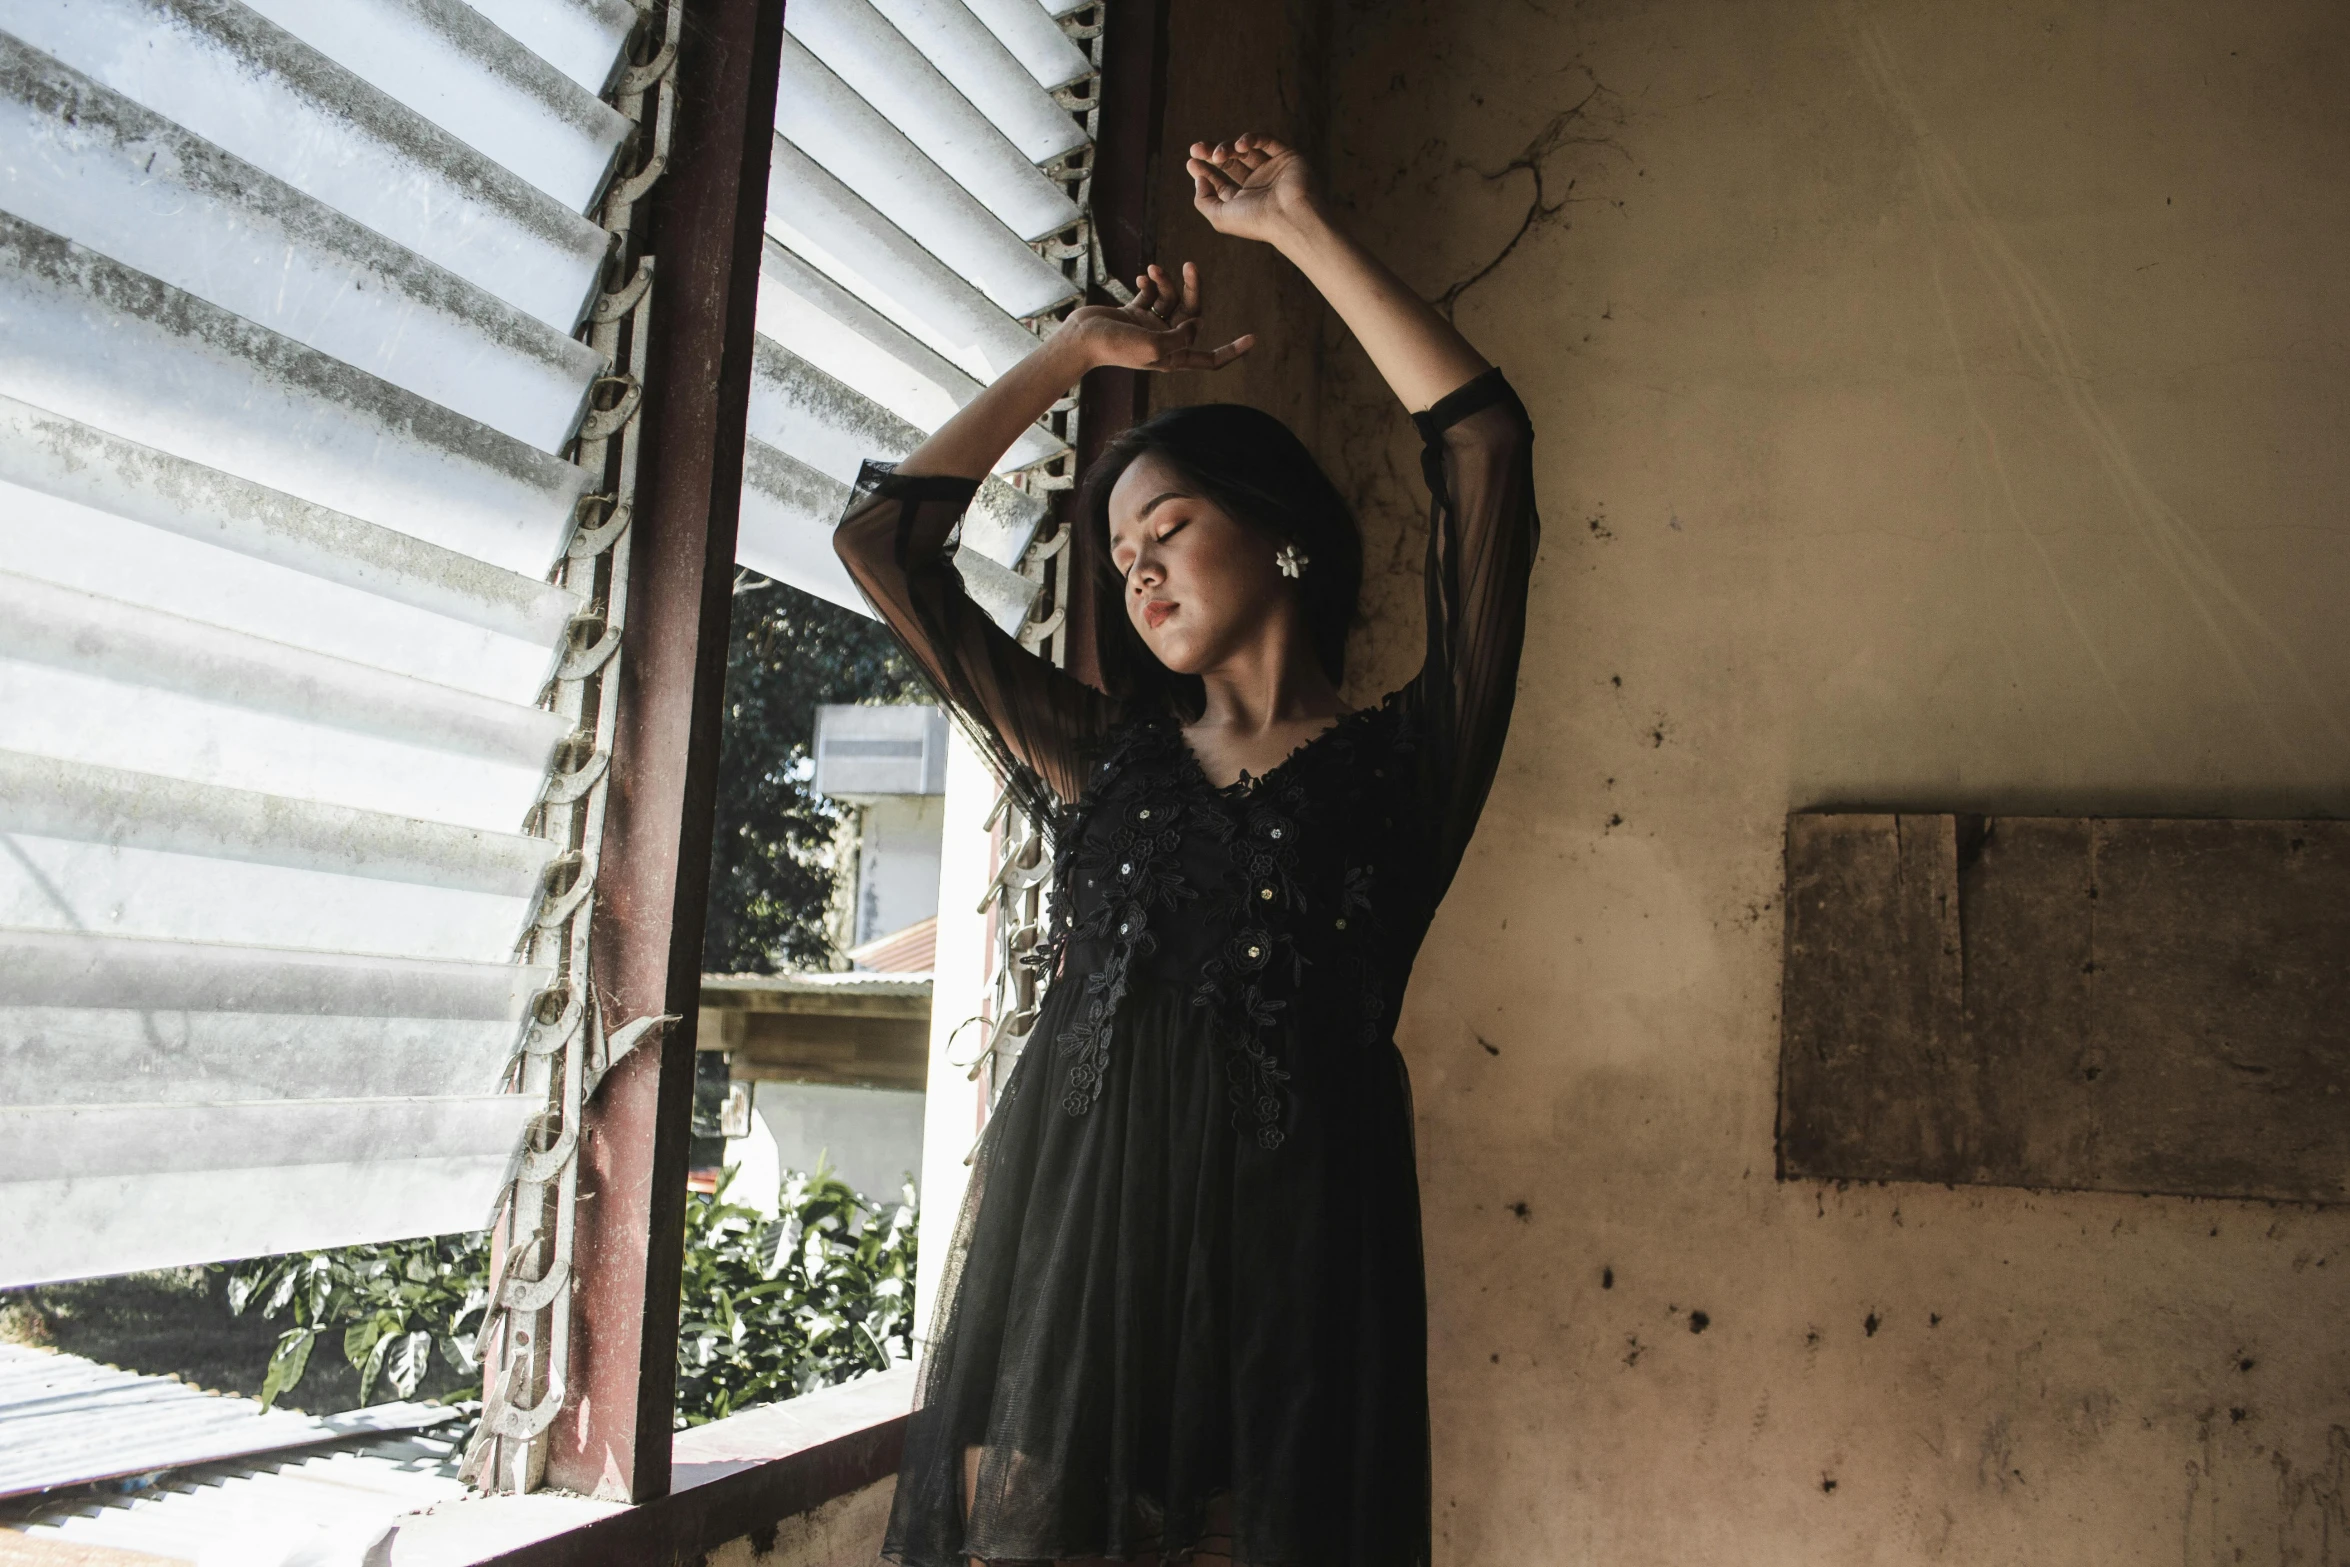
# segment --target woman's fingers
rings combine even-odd
[[[1148,275],[1152,288],[1147,301],[1138,296],[1137,304],[1146,309],[1161,322],[1180,321],[1186,313],[1183,292],[1161,267],[1154,263],[1149,266]]]
[[[1247,334],[1213,351],[1189,348],[1172,352],[1162,358],[1154,367],[1165,371],[1192,370],[1218,370],[1249,351],[1255,344],[1254,334]]]
[[[1254,334],[1245,334],[1213,351],[1208,369],[1219,369],[1246,353],[1255,346],[1256,340]]]
[[[1241,188],[1238,182],[1232,175],[1195,150],[1194,155],[1187,160],[1186,169],[1195,178],[1196,194],[1201,199],[1219,196],[1227,197]]]
[[[1197,265],[1188,261],[1182,264],[1182,281],[1180,295],[1180,314],[1185,317],[1197,317],[1201,307],[1201,290]]]
[[[1247,133],[1237,139],[1235,146],[1260,155],[1267,159],[1274,158],[1290,153],[1291,149],[1283,142],[1276,138],[1255,133]]]

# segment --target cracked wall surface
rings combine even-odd
[[[1158,400],[1238,396],[1300,420],[1364,515],[1368,583],[1351,693],[1362,700],[1408,677],[1416,654],[1423,496],[1403,410],[1276,264],[1203,232],[1179,196],[1180,142],[1238,115],[1320,135],[1337,194],[1371,242],[1504,366],[1533,412],[1545,531],[1516,726],[1482,829],[1420,962],[1399,1033],[1418,1091],[1431,1295],[1439,1562],[1651,1565],[2350,1563],[2350,1212],[2241,1202],[1895,1185],[1845,1188],[1772,1178],[1783,816],[1809,806],[2039,814],[2335,816],[2350,808],[2350,439],[2350,101],[2350,11],[2306,0],[2259,5],[1589,0],[1333,0],[1280,38],[1234,32],[1228,5],[1175,4],[1160,259],[1204,259],[1283,351]]]

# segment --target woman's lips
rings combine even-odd
[[[1146,623],[1154,630],[1176,611],[1177,605],[1172,602],[1160,600],[1148,602],[1143,612]]]

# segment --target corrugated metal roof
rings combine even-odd
[[[89,1550],[93,1560],[192,1562],[199,1567],[338,1567],[409,1559],[393,1542],[410,1519],[466,1497],[467,1489],[457,1477],[461,1427],[351,1439],[323,1451],[225,1462],[172,1473],[149,1485],[115,1494],[75,1492],[0,1523],[0,1560],[15,1560],[6,1543],[20,1538],[32,1546]],[[461,1552],[438,1560],[474,1560]]]
[[[868,972],[902,977],[930,974],[935,960],[937,920],[935,915],[850,949],[844,954]]]
[[[422,1430],[458,1419],[459,1412],[443,1404],[391,1403],[326,1418],[264,1408],[255,1400],[206,1392],[170,1378],[123,1372],[73,1355],[0,1344],[0,1497],[23,1496],[52,1489],[336,1441],[343,1438]]]

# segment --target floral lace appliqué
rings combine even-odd
[[[1172,911],[1196,896],[1176,865],[1182,842],[1183,803],[1153,790],[1137,800],[1108,806],[1118,817],[1107,834],[1090,828],[1101,804],[1085,806],[1071,819],[1062,838],[1065,849],[1054,900],[1056,928],[1050,946],[1054,972],[1072,939],[1103,940],[1110,947],[1108,958],[1085,978],[1084,1011],[1056,1039],[1056,1048],[1071,1060],[1062,1106],[1069,1115],[1085,1114],[1100,1097],[1110,1064],[1110,1042],[1135,958],[1157,949],[1150,921],[1154,910]],[[1090,880],[1098,895],[1083,918],[1069,919],[1079,876]],[[1131,740],[1104,761],[1104,778],[1120,773],[1134,761]]]

